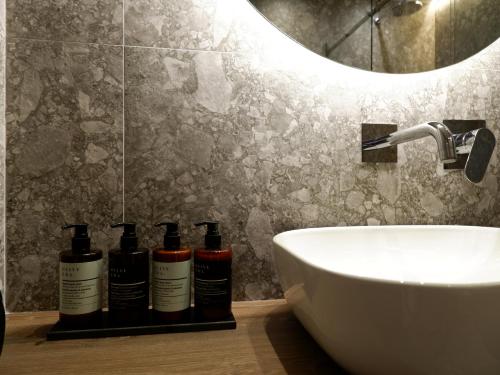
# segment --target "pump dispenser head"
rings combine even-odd
[[[154,225],[157,227],[166,226],[166,231],[164,237],[164,249],[169,250],[180,250],[180,235],[178,231],[179,224],[174,222],[161,222]]]
[[[221,236],[218,229],[219,223],[215,221],[204,221],[206,222],[195,223],[195,226],[201,226],[206,225],[207,231],[205,237],[205,245],[206,249],[212,249],[216,250],[221,249]]]
[[[90,252],[90,239],[88,235],[88,224],[83,223],[81,224],[67,224],[61,227],[64,230],[74,228],[74,235],[72,239],[72,251],[79,253],[86,253]]]
[[[138,247],[138,239],[136,233],[136,223],[117,223],[111,225],[111,228],[123,227],[123,233],[120,240],[120,247],[122,251],[136,251]]]

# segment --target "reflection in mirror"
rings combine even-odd
[[[257,9],[271,22],[281,30],[309,49],[332,60],[351,66],[372,71],[392,73],[409,73],[433,70],[459,62],[473,55],[488,46],[500,36],[500,0],[250,0]]]

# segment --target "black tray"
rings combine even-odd
[[[47,332],[47,340],[53,341],[56,340],[96,338],[123,336],[187,332],[236,329],[236,322],[233,314],[223,320],[213,321],[201,321],[195,316],[193,308],[190,312],[190,318],[183,321],[168,323],[158,323],[153,320],[151,310],[150,310],[148,319],[141,325],[127,326],[120,326],[112,325],[109,318],[109,313],[103,310],[102,324],[96,327],[81,329],[69,329],[61,325],[59,321]]]

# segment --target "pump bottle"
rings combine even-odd
[[[229,248],[221,248],[222,239],[218,229],[219,223],[207,221],[195,224],[197,226],[206,226],[207,230],[205,237],[205,248],[196,249],[194,259],[195,287],[194,286],[195,302],[195,312],[198,317],[203,320],[217,320],[226,318],[231,314],[232,288],[231,280],[232,250]]]
[[[153,313],[155,320],[162,322],[177,321],[189,318],[191,296],[191,262],[192,252],[190,248],[185,247],[181,247],[181,243],[178,228],[178,223],[168,222],[162,222],[154,225],[158,227],[165,226],[166,230],[162,246],[153,251],[152,281]]]
[[[0,356],[2,352],[2,351],[5,333],[5,313],[2,296],[1,291],[0,293]]]
[[[59,315],[61,324],[67,327],[81,328],[98,325],[100,323],[102,311],[102,251],[98,250],[91,250],[90,239],[88,235],[88,224],[70,224],[62,227],[63,230],[67,229],[74,228],[71,250],[63,251],[60,254],[59,273]]]
[[[119,223],[110,225],[113,228],[123,227],[123,233],[120,240],[120,249],[109,250],[108,279],[108,301],[110,321],[114,325],[138,324],[145,321],[148,315],[149,301],[149,250],[138,248],[138,239],[136,233],[136,223]]]

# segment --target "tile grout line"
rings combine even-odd
[[[187,52],[206,53],[229,54],[229,55],[234,54],[242,54],[247,55],[253,52],[251,51],[225,51],[211,50],[195,49],[181,48],[163,47],[151,46],[129,45],[125,45],[123,46],[127,48],[148,49],[157,50],[174,51]]]
[[[29,41],[36,42],[57,43],[74,44],[87,45],[91,45],[109,47],[123,47],[124,45],[123,43],[121,44],[103,43],[89,42],[73,41],[54,39],[31,38],[15,37],[11,37],[7,38],[7,43],[14,43],[17,41]]]
[[[125,1],[127,0],[123,0],[122,3],[122,222],[125,222]]]
[[[48,39],[30,38],[12,37],[5,41],[7,44],[11,43],[15,43],[16,40],[25,41],[41,42],[54,43],[77,44],[84,45],[91,45],[107,47],[122,47],[129,48],[148,49],[165,50],[172,51],[191,52],[208,53],[231,54],[248,54],[252,52],[251,50],[245,51],[246,50],[236,51],[224,51],[212,50],[181,48],[167,47],[149,46],[133,45],[129,45],[124,43],[120,44],[102,43],[91,42],[71,41]]]

